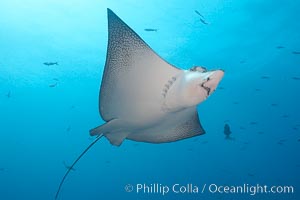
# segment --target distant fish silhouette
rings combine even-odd
[[[293,51],[292,54],[298,54],[299,56],[300,52],[300,51]]]
[[[241,59],[240,64],[242,64],[246,63],[246,60],[242,60]]]
[[[194,12],[202,18],[204,18],[204,17],[198,10],[194,10],[196,11]]]
[[[66,130],[68,132],[72,131],[71,130],[71,126],[69,125]]]
[[[157,32],[159,30],[157,29],[149,28],[145,28],[144,31],[151,32]]]
[[[70,109],[75,109],[76,107],[77,106],[74,105],[70,106]]]
[[[192,148],[188,148],[187,151],[191,152],[195,149]]]
[[[257,125],[258,123],[254,121],[249,123],[251,124],[249,125]]]
[[[284,46],[280,46],[280,45],[275,48],[280,49],[286,48]]]
[[[58,62],[45,62],[42,64],[49,66],[54,65],[58,65]]]
[[[0,171],[5,171],[5,168],[0,168]]]
[[[284,145],[284,144],[286,141],[286,139],[282,139],[278,141],[277,144],[280,145]]]
[[[290,116],[286,114],[285,114],[280,117],[284,118],[288,118]]]
[[[270,77],[268,76],[261,76],[261,79],[270,79]]]
[[[204,17],[199,11],[195,10],[195,13],[200,16],[200,20],[203,24],[208,25],[208,23],[205,19]]]
[[[248,173],[248,176],[252,177],[256,176],[254,174],[250,173]]]
[[[259,131],[258,134],[264,134],[264,132],[263,131]]]
[[[281,139],[278,141],[282,142],[286,142],[288,140],[285,139]]]
[[[222,87],[218,87],[217,89],[222,90],[226,89],[225,88],[221,86]]]
[[[6,95],[7,98],[10,98],[11,96],[11,91],[9,91]]]
[[[57,82],[53,84],[48,85],[50,86],[48,87],[51,87],[52,88],[57,86]]]
[[[255,91],[261,91],[261,89],[257,88],[256,87]]]
[[[246,128],[242,126],[238,127],[242,130],[245,130]]]
[[[292,77],[293,80],[300,80],[300,77]]]
[[[300,138],[296,141],[300,142]]]
[[[230,137],[231,133],[232,133],[228,124],[225,124],[224,129],[225,139],[233,139]]]
[[[54,78],[51,80],[57,81],[58,83],[59,79],[58,78]]]
[[[279,105],[276,103],[272,103],[271,106],[276,107]]]
[[[58,65],[58,62],[44,62],[43,64],[48,66],[57,65]]]
[[[209,23],[204,20],[205,19],[200,18],[200,20],[203,24],[208,25]]]

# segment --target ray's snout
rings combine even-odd
[[[211,93],[216,89],[219,83],[223,77],[224,75],[224,71],[222,70],[217,70],[208,72],[207,71],[208,75],[207,80],[204,84],[204,86],[210,89]]]

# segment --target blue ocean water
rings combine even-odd
[[[106,57],[107,39],[107,8],[111,9],[132,28],[163,58],[174,65],[184,69],[200,65],[212,69],[223,68],[225,75],[216,92],[198,107],[201,123],[206,131],[205,135],[172,143],[160,144],[139,143],[127,140],[119,147],[113,146],[103,137],[80,161],[71,172],[62,188],[59,199],[88,199],[92,200],[109,199],[300,199],[300,155],[300,116],[299,112],[300,70],[300,1],[258,0],[157,1],[117,1],[47,0],[43,1],[31,0],[0,0],[0,200],[30,199],[43,200],[53,199],[61,179],[67,168],[92,141],[88,131],[104,122],[98,114],[98,94]],[[252,189],[244,194],[224,191],[221,186],[243,186],[249,188],[256,185],[278,186],[277,193],[267,192],[254,194]],[[232,140],[225,140],[224,124],[230,125]],[[293,186],[293,192],[287,193],[279,190],[285,186]],[[172,188],[176,183],[183,187],[182,192],[176,193]],[[156,193],[154,187],[171,189],[163,195],[160,189]],[[189,185],[200,190],[184,191]],[[125,190],[128,186],[134,188],[130,193]],[[52,65],[45,65],[44,62],[58,62]],[[158,31],[145,31],[148,27]],[[139,183],[145,187],[138,191]]]

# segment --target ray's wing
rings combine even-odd
[[[157,55],[138,35],[115,14],[108,8],[108,43],[106,60],[104,72],[102,80],[99,98],[99,110],[102,117],[106,122],[114,118],[120,118],[128,116],[138,116],[139,113],[147,112],[150,110],[155,111],[160,106],[158,102],[162,97],[162,93],[163,87],[167,81],[171,79],[181,72],[181,70],[169,64]]]

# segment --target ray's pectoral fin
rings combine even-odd
[[[124,128],[125,123],[122,120],[118,119],[113,119],[97,127],[90,130],[90,135],[93,136],[102,134],[104,135],[110,132],[121,130],[123,126]]]
[[[119,146],[122,144],[122,143],[126,138],[129,134],[128,132],[124,131],[121,131],[117,132],[111,132],[104,135],[109,141],[112,145]]]
[[[92,136],[99,135],[103,134],[110,142],[111,144],[116,146],[120,146],[124,140],[128,136],[129,132],[128,131],[128,126],[126,129],[126,124],[123,120],[117,119],[113,119],[102,125],[90,130],[90,135]]]

